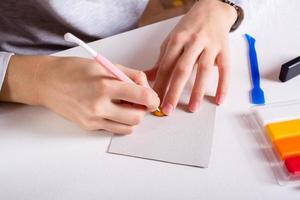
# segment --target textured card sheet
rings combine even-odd
[[[160,161],[184,165],[200,167],[208,167],[209,160],[211,152],[216,108],[215,104],[209,98],[205,98],[201,104],[200,109],[197,113],[188,113],[179,103],[179,106],[170,117],[158,117],[148,114],[140,126],[139,125],[131,135],[121,136],[113,136],[109,147],[108,152],[111,153],[135,157]],[[189,93],[182,95],[187,98]]]

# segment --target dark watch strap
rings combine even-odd
[[[238,6],[234,3],[228,0],[219,0],[222,1],[224,3],[229,4],[229,5],[234,7],[237,12],[238,16],[237,19],[231,28],[230,32],[231,31],[232,32],[238,29],[238,28],[241,24],[244,19],[244,13],[243,9],[239,6]]]

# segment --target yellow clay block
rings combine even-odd
[[[291,137],[300,136],[300,119],[298,119],[294,120],[286,121],[273,123],[266,125],[266,127],[267,133],[271,140],[271,141],[275,141],[275,140],[287,138]]]

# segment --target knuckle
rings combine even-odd
[[[89,126],[85,128],[85,130],[90,131],[96,131],[97,129],[96,128],[92,126]]]
[[[229,85],[228,84],[223,82],[219,82],[218,91],[218,93],[222,95],[226,95],[229,90]]]
[[[120,134],[128,135],[133,133],[134,129],[134,127],[132,126],[128,126],[121,129],[123,130],[120,130]]]
[[[222,96],[226,96],[227,94],[227,89],[225,89],[221,90],[218,94],[220,96],[221,95]]]
[[[164,66],[166,65],[161,65],[159,69],[158,74],[160,74],[164,75],[168,74],[170,70],[166,67]],[[164,64],[163,62],[162,64]]]
[[[209,71],[211,66],[210,67],[210,63],[205,61],[201,61],[200,63],[199,61],[199,66],[201,70],[201,71],[205,71],[205,72]]]
[[[186,33],[182,32],[181,33],[177,33],[171,36],[170,38],[170,42],[174,44],[179,44],[185,41],[186,37]]]
[[[192,42],[199,42],[201,40],[205,40],[205,37],[198,33],[193,33],[192,35],[191,33],[190,40]]]
[[[190,71],[188,67],[183,65],[179,65],[176,70],[177,74],[177,75],[181,75],[185,76],[189,74],[189,70]]]
[[[98,91],[96,91],[100,93],[98,94],[108,94],[112,89],[112,84],[109,84],[109,81],[103,78],[99,79],[95,84],[96,84],[95,88],[96,87]]]
[[[100,89],[103,89],[107,87],[108,85],[106,80],[102,78],[98,80],[98,82],[97,80],[95,84],[99,86],[100,87],[102,88]]]
[[[147,77],[145,73],[141,71],[137,72],[135,79],[137,81],[141,83],[143,83],[147,82]]]
[[[90,110],[91,111],[90,114],[90,118],[94,119],[96,118],[100,118],[103,114],[101,109],[100,109],[98,104],[94,104],[94,106],[93,104]]]
[[[103,102],[99,102],[99,98],[97,98],[93,100],[91,99],[87,105],[87,110],[90,115],[93,115],[99,112],[100,109],[98,108],[102,106],[100,105],[104,103]]]
[[[87,63],[87,64],[95,68],[99,68],[99,63],[95,60],[89,60],[88,58]]]
[[[88,123],[91,122],[92,122],[97,119],[97,120],[102,118],[102,116],[104,116],[103,110],[102,110],[99,102],[97,103],[91,103],[87,108],[87,113],[85,117],[84,115],[84,122]]]
[[[167,41],[165,40],[160,47],[160,52],[163,52],[165,50],[167,43]]]
[[[172,91],[168,92],[168,93],[166,97],[166,100],[170,102],[176,100],[176,99],[178,96],[178,95],[175,91]]]
[[[204,94],[204,92],[203,91],[199,89],[199,90],[193,92],[193,97],[195,101],[199,102]]]
[[[163,46],[162,44],[160,47],[160,53],[164,52],[165,48],[164,44]]]
[[[141,94],[141,98],[143,99],[145,104],[148,105],[150,105],[153,99],[152,96],[152,91],[151,93],[150,89],[145,89],[143,90],[142,90]]]
[[[223,71],[221,72],[225,72],[230,71],[230,65],[227,63],[220,63],[218,66],[219,69]]]
[[[153,102],[153,108],[155,108],[155,109],[159,107],[160,103],[160,99],[157,95],[155,99]]]
[[[221,53],[222,49],[222,45],[221,45],[217,43],[212,43],[210,46],[210,52],[217,57],[217,55],[219,55]]]
[[[95,127],[94,125],[90,119],[82,119],[80,122],[80,126],[85,130],[89,131],[93,131],[97,129]]]
[[[137,115],[132,117],[132,121],[131,125],[137,125],[141,123],[143,118],[143,116],[141,115]]]

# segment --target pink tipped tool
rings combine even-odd
[[[99,63],[107,70],[117,78],[122,81],[135,84],[131,79],[118,68],[111,62],[106,58],[103,56],[99,54],[85,43],[81,40],[72,34],[71,33],[67,33],[64,35],[64,39],[69,42],[75,43],[77,44],[89,52],[98,63]]]

